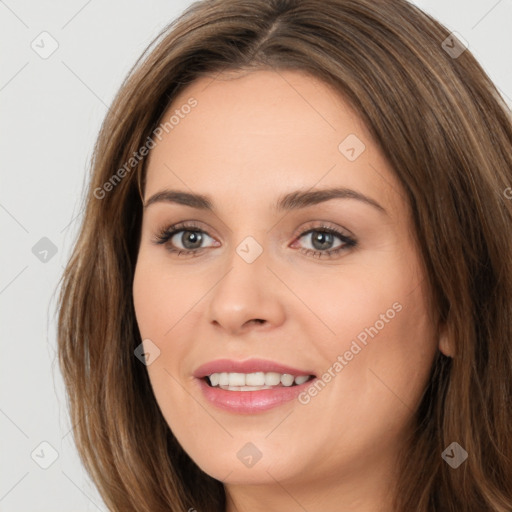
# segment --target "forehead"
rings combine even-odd
[[[145,194],[146,198],[163,187],[192,189],[226,199],[241,198],[248,206],[252,201],[260,202],[265,195],[271,201],[277,193],[299,188],[346,186],[379,196],[387,195],[388,203],[396,203],[395,192],[399,187],[395,177],[359,117],[336,91],[322,81],[298,71],[282,71],[260,70],[247,73],[233,73],[201,78],[191,84],[176,97],[162,118],[163,124],[173,116],[172,128],[162,134],[162,138],[151,151],[148,164]],[[186,107],[195,103],[193,108]]]

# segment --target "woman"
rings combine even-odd
[[[512,183],[512,127],[509,109],[467,48],[440,24],[405,1],[319,0],[221,0],[196,3],[162,34],[129,74],[106,118],[96,145],[85,215],[75,249],[63,278],[59,322],[60,361],[69,396],[75,437],[80,455],[109,508],[124,511],[194,510],[493,511],[512,511],[512,324],[512,204],[507,193]]]

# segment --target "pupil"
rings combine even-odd
[[[334,236],[330,233],[322,232],[317,232],[317,235],[313,237],[313,246],[317,249],[326,249],[332,242],[332,236]],[[317,245],[316,241],[320,243]]]
[[[194,249],[200,247],[202,240],[202,235],[198,232],[191,231],[187,232],[184,232],[182,236],[182,241],[181,239],[183,246],[187,249]],[[190,241],[190,244],[191,242],[192,246],[188,245]],[[188,239],[187,241],[187,237],[188,235]]]

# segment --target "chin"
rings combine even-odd
[[[226,443],[222,443],[211,436],[211,442],[217,449],[208,448],[195,444],[193,449],[188,450],[186,445],[184,449],[200,469],[210,476],[227,484],[275,484],[275,481],[287,480],[299,474],[303,468],[296,466],[300,461],[289,457],[289,453],[300,453],[298,448],[279,446],[274,446],[269,442],[262,439],[254,442],[248,441],[252,436],[242,435],[231,439]]]

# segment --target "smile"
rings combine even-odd
[[[252,414],[265,411],[277,407],[293,400],[310,385],[316,380],[316,376],[309,370],[290,367],[269,360],[255,359],[240,361],[222,359],[209,362],[199,367],[194,373],[202,395],[208,404],[232,413],[241,414]]]
[[[287,373],[269,372],[237,373],[233,372],[231,373],[224,372],[220,373],[213,373],[206,378],[210,386],[230,391],[256,391],[266,389],[271,389],[274,387],[289,387],[303,384],[315,376],[309,375],[305,375],[295,376]]]

